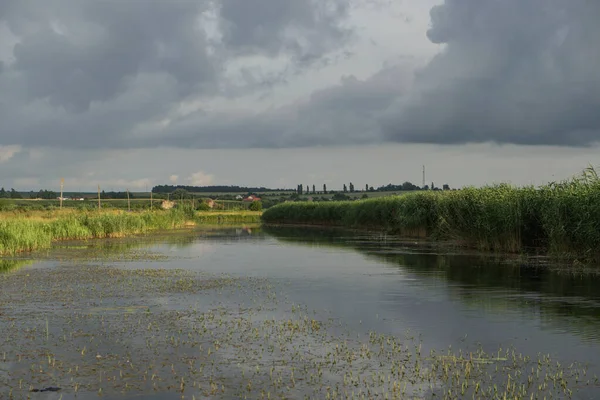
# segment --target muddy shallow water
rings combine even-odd
[[[60,243],[50,250],[0,262],[0,398],[80,399],[95,398],[195,399],[206,398],[432,398],[501,398],[504,393],[529,398],[531,394],[559,398],[598,398],[600,393],[596,375],[600,376],[600,278],[594,274],[573,274],[546,266],[539,268],[488,255],[454,252],[385,236],[324,229],[240,228],[208,228],[137,238]],[[61,388],[55,392],[33,392],[48,387]]]

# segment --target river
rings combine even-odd
[[[571,273],[551,265],[533,266],[506,257],[453,250],[379,234],[334,230],[287,228],[234,227],[228,228],[200,228],[189,231],[135,238],[57,244],[52,250],[19,257],[29,264],[0,275],[0,319],[2,323],[0,345],[0,383],[6,385],[0,393],[26,396],[32,388],[55,386],[62,390],[37,395],[45,399],[96,397],[102,387],[107,398],[125,398],[146,392],[145,398],[172,399],[175,385],[149,385],[151,368],[134,372],[125,390],[125,380],[118,385],[107,377],[124,368],[123,353],[133,360],[140,347],[153,348],[149,343],[159,336],[153,355],[139,350],[140,361],[151,363],[167,349],[167,334],[126,333],[104,327],[106,320],[136,329],[130,316],[162,315],[183,314],[191,309],[205,316],[219,309],[232,314],[221,324],[232,324],[227,330],[214,322],[211,340],[223,343],[213,349],[222,353],[209,378],[196,370],[176,375],[188,384],[181,392],[200,399],[209,379],[216,381],[210,396],[217,398],[259,398],[267,393],[292,398],[330,396],[333,385],[352,386],[356,395],[363,386],[366,398],[377,397],[376,384],[341,385],[342,369],[331,369],[318,384],[304,367],[303,386],[296,383],[293,373],[279,371],[294,383],[277,387],[265,364],[254,367],[253,362],[291,359],[292,349],[264,352],[240,361],[241,350],[226,345],[236,343],[232,333],[246,310],[253,309],[253,321],[287,321],[300,315],[322,322],[328,338],[315,339],[305,327],[304,336],[295,338],[294,351],[314,355],[301,361],[321,370],[314,358],[342,336],[360,346],[373,334],[420,342],[419,353],[444,353],[450,349],[467,353],[482,350],[491,355],[510,350],[537,361],[546,354],[565,367],[576,361],[585,365],[585,385],[573,382],[574,398],[597,398],[600,392],[593,375],[600,375],[600,276],[588,273]],[[72,332],[84,332],[107,329],[105,336],[113,339],[86,345]],[[73,368],[109,358],[111,353],[115,363],[97,366],[73,380]],[[441,382],[411,395],[425,399],[444,390]],[[171,332],[176,325],[182,338],[187,325],[179,319],[158,332]],[[389,358],[363,369],[369,373],[386,370]],[[256,385],[250,389],[242,370],[254,372]],[[271,326],[262,336],[266,347],[277,331]],[[32,375],[31,364],[44,363],[44,373]],[[51,357],[63,358],[62,368],[52,365]],[[192,378],[204,383],[202,391],[190,383]],[[187,332],[188,339],[198,332],[197,324]],[[248,349],[263,345],[257,341],[247,343]],[[164,373],[164,366],[155,368],[155,376]],[[96,353],[86,359],[84,347]],[[35,339],[25,340],[21,337],[34,332]],[[347,388],[335,393],[351,396]],[[128,288],[114,286],[128,280]],[[188,322],[200,314],[186,315]],[[391,382],[379,385],[389,390]],[[186,273],[203,275],[197,279]]]

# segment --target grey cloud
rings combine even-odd
[[[582,0],[448,0],[431,10],[431,29],[426,33],[432,42],[444,44],[445,48],[417,75],[414,89],[409,95],[398,98],[381,121],[387,139],[401,142],[442,143],[492,142],[523,144],[544,144],[573,146],[588,145],[600,141],[600,75],[597,70],[600,60],[597,42],[600,37],[600,3]]]
[[[188,90],[196,85],[212,81],[216,72],[206,52],[204,33],[196,29],[196,19],[203,8],[203,1],[171,2],[107,1],[83,0],[75,2],[63,0],[46,2],[39,9],[26,0],[10,8],[3,15],[12,31],[21,36],[21,42],[15,45],[13,53],[16,59],[13,68],[26,77],[27,91],[30,99],[48,98],[52,105],[61,106],[72,112],[82,112],[88,110],[92,101],[102,102],[110,100],[126,89],[127,81],[142,72],[164,71],[172,75],[181,89]]]
[[[33,146],[53,146],[69,148],[129,148],[155,145],[212,146],[234,147],[243,144],[268,147],[284,143],[278,137],[286,117],[267,114],[239,119],[232,115],[217,115],[193,121],[207,125],[190,126],[187,120],[173,125],[178,129],[165,128],[154,132],[152,126],[166,117],[184,100],[209,100],[215,95],[238,96],[286,81],[285,74],[252,72],[247,87],[236,87],[222,75],[226,64],[241,54],[252,52],[274,57],[284,53],[292,55],[294,60],[290,70],[309,60],[319,60],[345,43],[347,31],[339,24],[347,15],[348,6],[345,0],[290,0],[239,2],[228,0],[136,1],[104,0],[50,0],[42,2],[31,0],[0,0],[0,23],[5,24],[18,41],[12,50],[13,61],[0,64],[0,119],[4,122],[0,143]],[[201,15],[211,15],[214,11],[227,30],[222,44],[208,38],[200,19]],[[256,127],[254,138],[244,132],[250,132],[237,126],[237,122]],[[254,37],[250,31],[263,29],[268,35]],[[222,3],[218,11],[213,7]]]
[[[300,147],[375,143],[380,142],[380,131],[378,122],[381,112],[391,105],[394,99],[406,91],[410,77],[409,68],[404,66],[397,66],[383,70],[367,80],[359,80],[352,76],[343,78],[339,85],[315,92],[305,101],[255,114],[232,113],[215,115],[198,112],[176,121],[169,127],[171,144],[180,147],[215,148],[271,148]],[[148,142],[149,146],[159,145],[162,139],[158,138],[153,142]]]
[[[246,54],[261,53],[271,55],[286,53],[305,63],[310,63],[332,50],[336,50],[350,37],[350,31],[342,25],[348,15],[351,0],[222,0],[220,11],[223,23],[223,41],[231,50]]]

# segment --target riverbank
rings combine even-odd
[[[151,231],[180,228],[201,223],[250,223],[260,221],[260,213],[242,212],[202,212],[198,213],[187,210],[166,210],[134,212],[128,212],[115,210],[98,212],[94,211],[79,211],[67,210],[39,212],[30,212],[23,215],[8,213],[0,218],[0,255],[11,255],[22,252],[49,248],[52,242],[62,240],[71,240],[122,237],[147,233]]]
[[[207,224],[256,224],[261,222],[262,211],[248,211],[242,210],[240,211],[213,211],[197,212],[195,218],[198,223]]]
[[[507,185],[500,185],[481,188],[468,188],[456,191],[430,192],[416,192],[394,197],[342,202],[301,202],[280,204],[267,210],[262,215],[263,222],[270,224],[324,225],[357,228],[375,228],[408,237],[424,237],[436,240],[452,240],[464,246],[489,251],[516,253],[532,248],[542,249],[547,254],[564,258],[591,261],[600,261],[600,183],[596,177],[588,175],[558,184],[553,184],[535,188],[527,187],[519,188]]]

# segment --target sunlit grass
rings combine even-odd
[[[184,226],[190,219],[185,212],[178,210],[130,213],[121,211],[94,212],[68,211],[54,211],[49,213],[37,212],[33,215],[13,216],[0,220],[0,254],[4,255],[46,248],[55,240],[121,237],[133,234],[147,233],[152,230],[176,228]]]

